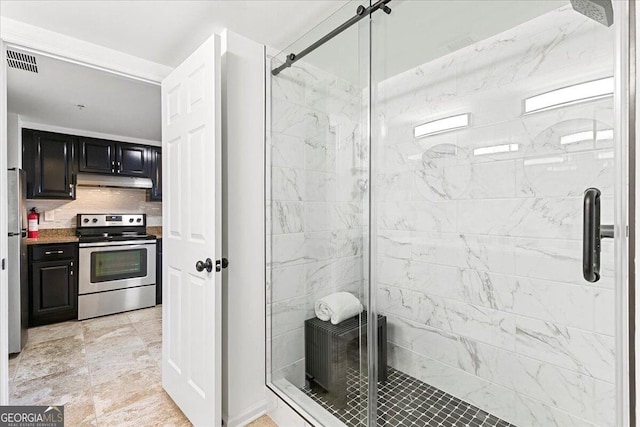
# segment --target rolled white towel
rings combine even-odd
[[[363,307],[359,300],[352,294],[348,292],[338,292],[319,299],[315,303],[315,312],[317,317],[324,321],[330,320],[332,324],[336,325],[345,320],[362,312]]]

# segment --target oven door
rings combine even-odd
[[[79,249],[79,295],[156,284],[156,241],[137,242],[115,242],[81,243]]]

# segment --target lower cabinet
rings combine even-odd
[[[156,251],[157,256],[156,261],[156,304],[162,304],[162,238],[158,239],[157,238]]]
[[[78,297],[77,274],[77,244],[72,243],[68,244],[40,245],[33,245],[29,247],[30,270],[29,275],[29,298],[30,302],[29,319],[29,326],[36,326],[77,319],[77,301]]]

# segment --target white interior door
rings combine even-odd
[[[221,426],[221,274],[216,272],[215,259],[221,259],[221,131],[220,44],[218,36],[214,35],[162,81],[163,213],[163,336],[162,373],[163,387],[195,426]],[[196,263],[210,258],[212,265],[212,272],[196,270]]]

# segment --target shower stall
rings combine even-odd
[[[267,295],[267,385],[311,424],[329,426],[619,426],[629,424],[630,367],[628,258],[629,178],[628,136],[630,127],[629,48],[631,4],[598,0],[503,0],[433,1],[384,0],[349,3],[271,60],[268,72],[266,173]],[[315,301],[337,292],[350,292],[363,304],[363,312],[337,325],[316,319]]]

